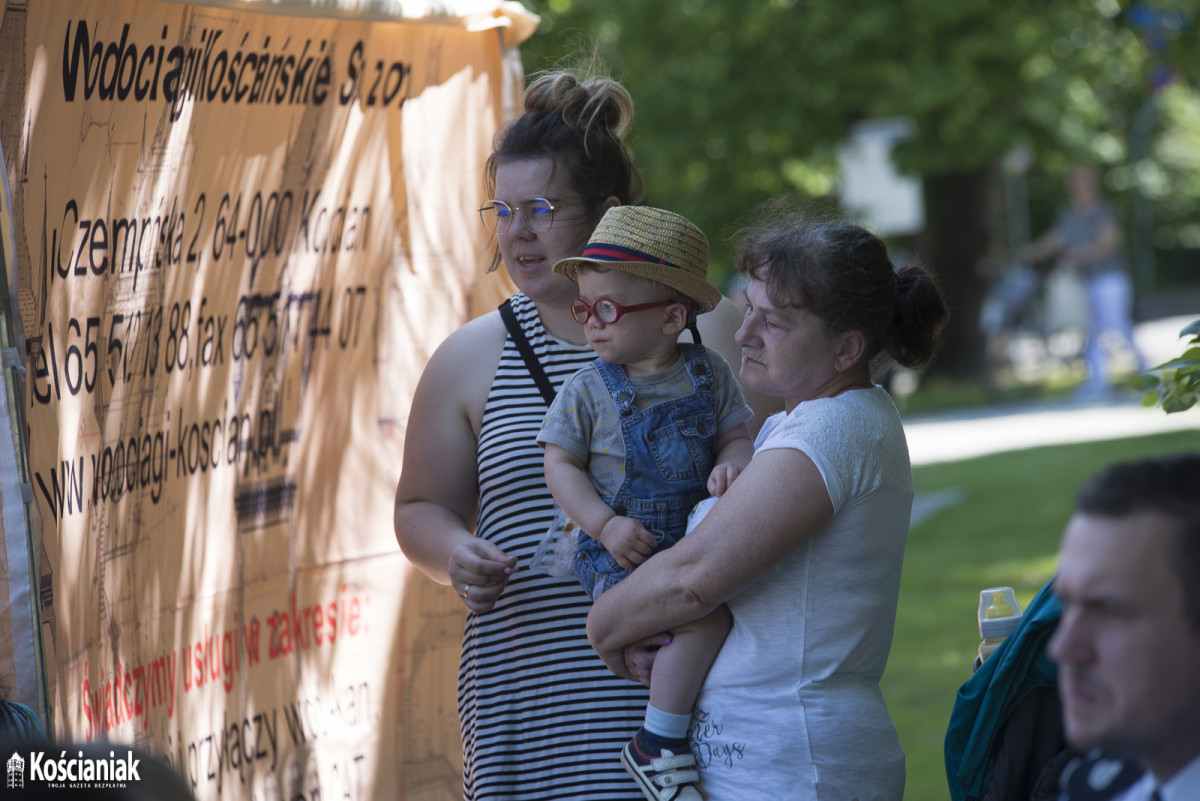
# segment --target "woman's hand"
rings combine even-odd
[[[626,673],[625,677],[639,682],[648,687],[651,686],[652,669],[659,649],[672,641],[669,632],[650,637],[626,647],[624,651],[624,657]]]
[[[608,651],[597,648],[597,653],[612,673],[620,677],[641,683],[649,687],[651,679],[652,669],[659,649],[671,643],[671,633],[662,633],[644,638],[620,649]]]
[[[491,542],[474,537],[461,544],[452,551],[448,565],[448,571],[452,586],[469,611],[479,613],[491,610],[516,568],[516,558],[508,556]]]

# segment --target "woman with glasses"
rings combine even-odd
[[[395,531],[404,554],[434,581],[454,587],[468,611],[459,676],[459,713],[464,743],[464,794],[467,799],[641,799],[641,794],[613,757],[642,722],[648,697],[644,688],[612,675],[594,655],[584,629],[591,602],[573,577],[553,577],[526,569],[556,508],[544,480],[542,451],[535,440],[551,399],[566,378],[596,358],[571,312],[578,286],[552,270],[558,260],[579,255],[606,209],[641,200],[641,178],[623,141],[632,126],[633,101],[619,82],[559,72],[533,81],[525,95],[526,111],[500,133],[485,176],[491,199],[479,210],[484,223],[496,236],[495,268],[501,261],[519,291],[496,312],[474,319],[452,335],[435,351],[416,389],[406,433],[404,461],[396,496]],[[706,343],[724,352],[737,353],[731,336],[741,316],[731,301],[724,300],[699,323]]]
[[[785,409],[763,423],[749,464],[694,528],[672,548],[658,552],[594,602],[588,631],[601,657],[619,675],[642,678],[651,653],[626,655],[626,648],[705,616],[724,603],[733,615],[733,626],[707,676],[695,706],[690,737],[706,800],[723,801],[764,798],[901,801],[905,777],[904,756],[879,686],[892,641],[903,555],[914,494],[910,462],[901,419],[888,393],[871,379],[871,364],[882,353],[911,368],[928,362],[947,313],[935,284],[918,264],[896,271],[881,240],[850,223],[815,221],[785,208],[764,218],[743,237],[737,269],[748,277],[746,316],[736,338],[743,348],[740,375],[743,385],[784,398]]]

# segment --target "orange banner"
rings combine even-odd
[[[425,360],[440,341],[475,312],[494,307],[509,288],[483,276],[487,240],[477,218],[484,159],[521,77],[507,71],[516,42],[499,2],[489,21],[334,19],[144,0],[10,3],[0,20],[3,116],[0,132],[13,198],[31,480],[40,533],[42,619],[53,732],[61,740],[112,739],[164,754],[202,798],[440,798],[459,793],[461,752],[453,706],[462,613],[453,596],[417,579],[394,543],[391,509],[410,397]]]

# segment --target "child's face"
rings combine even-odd
[[[593,313],[584,325],[588,343],[600,358],[609,363],[627,365],[636,363],[675,344],[678,334],[668,328],[667,321],[672,307],[658,307],[626,313],[613,324],[604,324]],[[585,268],[578,271],[579,297],[591,305],[603,297],[623,306],[666,300],[672,296],[669,290],[651,281],[614,269],[600,270]]]

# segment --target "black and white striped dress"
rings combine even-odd
[[[518,568],[492,611],[467,617],[459,677],[458,705],[464,740],[464,797],[474,801],[557,799],[642,799],[642,794],[620,764],[619,751],[641,724],[648,696],[643,687],[612,675],[589,645],[584,627],[591,602],[576,580],[529,574],[527,567],[538,542],[552,521],[554,505],[543,476],[543,451],[535,442],[547,408],[510,337],[506,342],[483,415],[477,455],[481,502],[477,533],[518,559]],[[590,349],[568,345],[548,335],[531,300],[521,293],[513,297],[513,309],[554,388],[595,357]]]

